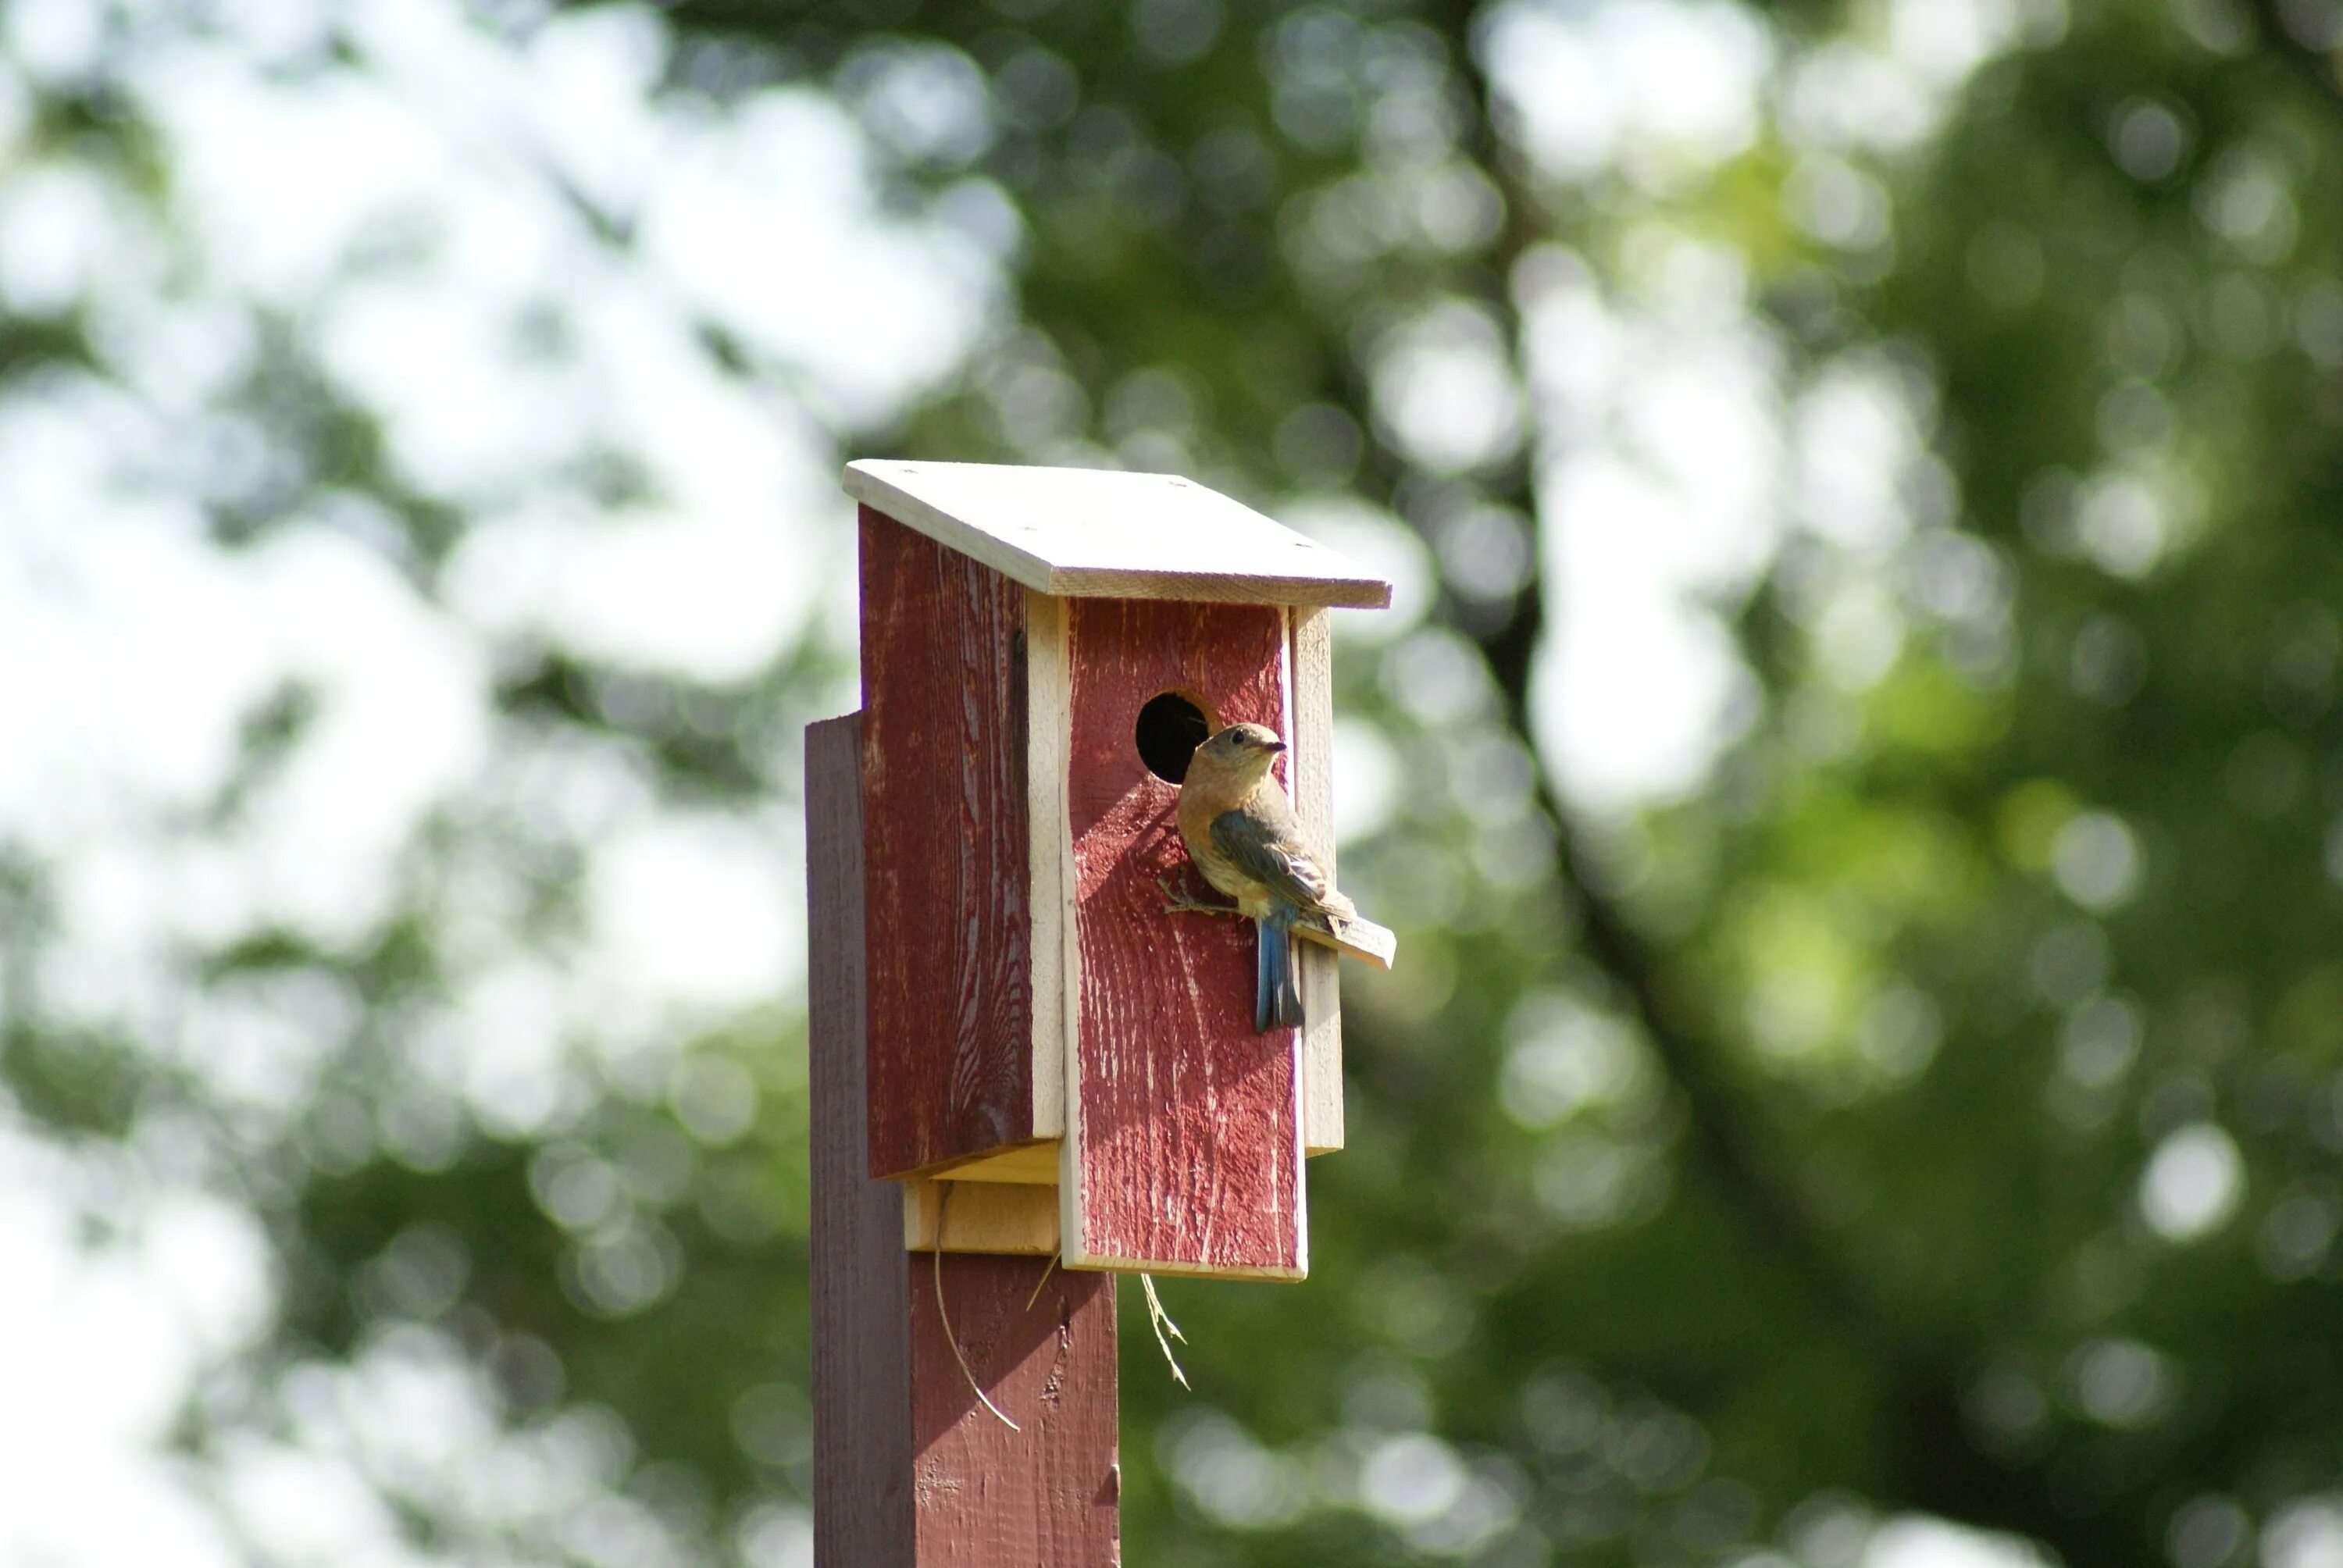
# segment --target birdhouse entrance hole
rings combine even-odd
[[[1177,691],[1167,691],[1155,696],[1141,708],[1133,734],[1138,752],[1151,773],[1175,785],[1183,781],[1193,750],[1219,727],[1201,697]]]

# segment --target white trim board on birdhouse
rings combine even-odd
[[[866,459],[848,465],[843,485],[848,494],[937,542],[1031,588],[1051,596],[1187,600],[1381,609],[1391,603],[1391,585],[1333,551],[1242,504],[1182,477],[1114,470]]]
[[[1289,611],[1286,680],[1292,749],[1291,783],[1295,810],[1312,841],[1320,847],[1328,876],[1335,874],[1335,836],[1332,806],[1332,666],[1329,614],[1320,608]],[[1302,1031],[1305,1153],[1313,1155],[1341,1149],[1344,1141],[1342,1068],[1337,949],[1306,941],[1296,950],[1306,1018]]]

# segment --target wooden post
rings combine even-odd
[[[1252,1030],[1253,933],[1238,920],[1169,911],[1166,896],[1191,859],[1173,824],[1178,779],[1208,729],[1242,719],[1283,737],[1296,810],[1331,850],[1332,670],[1326,608],[1387,606],[1390,586],[1244,506],[1175,476],[873,460],[849,465],[845,483],[860,511],[862,712],[809,729],[807,778],[813,948],[811,1030],[816,1558],[826,1568],[1089,1568],[1120,1562],[1113,1271],[1297,1280],[1308,1268],[1305,1154],[1342,1143],[1336,950],[1389,967],[1395,939],[1363,919],[1300,924],[1307,1027]]]
[[[815,1546],[817,1568],[1094,1568],[1120,1563],[1114,1278],[1051,1268],[1048,1257],[906,1252],[906,1203],[899,1183],[870,1179],[865,1035],[865,953],[860,715],[809,726],[806,753],[810,950],[809,1065],[811,1113]],[[978,1389],[1019,1428],[1013,1431],[978,1397]]]

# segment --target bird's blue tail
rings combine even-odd
[[[1291,921],[1272,917],[1257,921],[1257,961],[1255,1031],[1262,1034],[1274,1028],[1301,1028],[1304,1020],[1297,969],[1292,960]]]

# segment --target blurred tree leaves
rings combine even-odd
[[[1174,1391],[1141,1342],[1125,1368],[1126,1530],[1135,1562],[1592,1563],[1855,1562],[1867,1521],[1917,1512],[2039,1541],[2076,1567],[2159,1562],[2304,1568],[2334,1536],[2343,1086],[2336,1059],[2338,478],[2343,427],[2343,95],[2328,6],[2216,2],[1714,5],[779,5],[679,0],[657,13],[663,95],[727,106],[809,86],[855,116],[895,203],[1012,262],[1015,302],[951,383],[840,440],[920,455],[1172,468],[1433,568],[1424,621],[1344,645],[1341,698],[1392,774],[1390,810],[1345,853],[1345,882],[1407,928],[1403,970],[1352,983],[1350,1149],[1313,1167],[1313,1277],[1292,1291],[1170,1282],[1197,1395]],[[397,864],[397,911],[358,951],[269,931],[192,957],[207,995],[326,1032],[337,1043],[299,1104],[257,1115],[157,1050],[41,1022],[54,892],[32,859],[0,859],[0,1074],[16,1108],[67,1140],[131,1140],[262,1216],[282,1300],[264,1342],[204,1386],[186,1441],[226,1468],[256,1441],[350,1450],[420,1545],[541,1561],[784,1559],[807,1485],[802,1020],[761,1013],[657,1049],[548,1063],[542,1081],[475,1093],[446,1015],[488,941],[575,958],[591,801],[559,832],[508,798],[433,823]],[[1576,538],[1606,526],[1560,476],[1588,452],[1666,453],[1685,404],[1606,412],[1588,383],[1629,377],[1638,347],[1713,328],[1721,307],[1756,345],[1771,440],[1761,559],[1704,589],[1747,681],[1697,785],[1629,809],[1574,796],[1539,712]],[[795,734],[851,668],[818,628],[744,679],[693,679],[524,638],[499,655],[493,703],[528,760],[509,795],[563,778],[769,826],[793,808]],[[292,320],[268,320],[247,378],[223,397],[296,465],[219,462],[206,516],[217,538],[252,548],[316,486],[371,498],[392,527],[370,544],[430,592],[473,518],[405,472]],[[1599,94],[1536,34],[1634,12],[1757,52],[1748,125],[1581,147],[1542,117]],[[544,1496],[502,1506],[337,1422],[348,1402],[447,1377],[491,1391],[501,1454],[538,1453]],[[139,109],[69,85],[40,96],[34,140],[150,195],[166,183]],[[314,736],[317,694],[288,686],[250,712],[244,763],[189,837],[231,833]],[[109,366],[103,322],[24,311],[0,318],[0,366],[17,382]],[[779,384],[787,367],[712,320],[699,347],[731,377]],[[603,246],[624,261],[637,216],[568,189]],[[616,508],[648,483],[614,452],[580,483]],[[498,1126],[498,1091],[559,1103]]]

